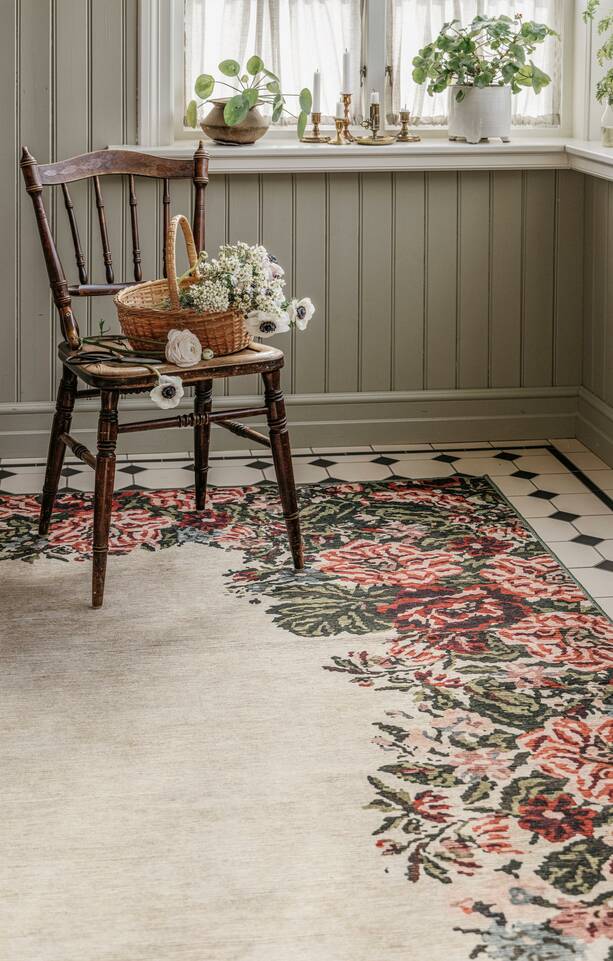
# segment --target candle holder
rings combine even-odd
[[[352,100],[352,93],[342,93],[341,95],[344,106],[344,133],[345,137],[348,142],[355,142],[356,138],[349,130],[350,122],[350,108]]]
[[[308,143],[329,143],[332,138],[320,134],[321,112],[313,112],[311,116],[313,128],[311,134],[306,134],[301,138],[301,142]]]
[[[355,142],[361,145],[389,145],[396,142],[396,136],[381,135],[379,132],[380,128],[380,104],[370,104],[370,115],[369,120],[365,120],[361,122],[361,126],[372,131],[371,137],[359,137],[355,138]]]
[[[407,143],[412,142],[420,142],[421,138],[416,133],[411,133],[410,126],[410,112],[402,110],[400,112],[401,130],[397,137],[397,142]]]
[[[346,145],[350,143],[350,140],[346,137],[345,132],[345,120],[341,118],[335,118],[336,132],[336,138],[330,142],[334,145]]]

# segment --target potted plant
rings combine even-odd
[[[211,74],[202,74],[196,79],[194,90],[200,101],[191,100],[186,108],[185,124],[190,127],[197,128],[199,107],[208,100],[214,107],[200,123],[204,132],[215,141],[226,144],[252,144],[266,133],[270,120],[259,111],[260,105],[269,104],[272,110],[272,123],[276,122],[284,111],[293,116],[286,106],[285,96],[282,92],[279,77],[266,68],[260,56],[254,55],[247,61],[244,72],[237,60],[223,60],[218,66],[219,72],[233,82],[217,81]],[[309,89],[305,88],[297,96],[300,110],[296,118],[298,138],[303,136],[312,103],[312,96]],[[235,91],[232,96],[215,98],[211,96],[217,84]]]
[[[598,82],[596,86],[596,98],[598,102],[606,106],[601,121],[601,129],[602,145],[613,148],[613,67],[609,67],[606,73]],[[597,28],[599,35],[609,34],[603,39],[602,45],[596,52],[596,58],[599,65],[604,67],[613,61],[613,11],[598,21]],[[584,18],[586,23],[594,20],[601,0],[588,0]]]
[[[420,84],[427,83],[428,94],[440,93],[451,86],[449,117],[449,139],[465,139],[472,144],[488,137],[499,137],[504,141],[510,140],[511,124],[511,95],[518,93],[524,87],[530,87],[537,93],[550,82],[550,77],[528,58],[546,38],[558,35],[546,25],[523,20],[520,15],[490,17],[479,15],[465,28],[456,20],[445,23],[436,39],[421,49],[413,61],[413,79]]]

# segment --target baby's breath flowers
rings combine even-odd
[[[274,256],[270,255],[264,246],[241,243],[220,246],[217,259],[210,259],[205,251],[200,254],[197,266],[200,279],[181,292],[181,306],[208,313],[238,310],[243,313],[246,327],[253,336],[267,337],[290,330],[294,326],[301,330],[305,329],[315,310],[309,298],[288,301],[284,292],[285,282],[283,269]]]

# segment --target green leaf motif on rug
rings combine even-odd
[[[403,780],[438,787],[451,787],[464,783],[455,774],[452,766],[447,765],[413,764],[408,760],[404,763],[385,765],[379,768],[380,771],[394,775]]]
[[[476,681],[471,681],[467,688],[471,692],[470,701],[471,708],[480,716],[489,718],[493,721],[526,730],[542,725],[550,715],[550,711],[545,707],[537,696],[507,687],[490,679],[481,679]]]
[[[515,779],[503,789],[501,795],[501,807],[516,815],[520,813],[521,805],[540,795],[547,796],[553,796],[562,790],[566,784],[566,780],[555,779],[544,775],[534,775]]]
[[[375,589],[366,590],[359,588],[355,590],[347,590],[333,583],[300,586],[296,585],[283,589],[283,603],[271,607],[270,611],[276,624],[297,635],[308,637],[325,637],[345,633],[361,635],[390,629],[390,619],[376,611],[385,593]]]
[[[547,856],[535,873],[566,895],[581,895],[587,893],[598,883],[603,880],[602,868],[613,855],[613,849],[600,838],[585,838],[572,843],[562,850],[553,852]]]

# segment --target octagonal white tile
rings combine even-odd
[[[585,567],[570,569],[573,574],[593,597],[609,597],[613,595],[613,572],[594,568]]]
[[[565,566],[569,568],[591,567],[601,562],[601,557],[594,547],[569,541],[552,543],[551,548],[556,555]]]
[[[549,517],[556,509],[549,500],[535,498],[528,496],[511,496],[509,499],[515,508],[527,519]]]
[[[530,522],[538,536],[542,538],[545,542],[567,541],[577,536],[577,531],[571,523],[554,519],[548,517],[546,518],[536,518]]]
[[[564,511],[581,515],[604,515],[612,513],[608,507],[596,496],[590,492],[584,493],[562,494],[553,499],[556,510]]]
[[[583,534],[598,537],[605,539],[613,539],[613,513],[606,516],[590,516],[578,518],[574,523],[575,527]]]
[[[412,460],[402,461],[392,466],[393,473],[402,477],[416,479],[439,478],[454,475],[454,465],[430,459],[426,459],[420,460],[416,459]]]
[[[480,476],[488,474],[494,476],[509,475],[517,470],[513,462],[505,460],[498,460],[494,458],[487,457],[483,458],[464,458],[463,458],[453,463],[453,465],[457,472],[476,476]]]
[[[568,472],[554,474],[546,473],[537,475],[531,481],[537,489],[548,491],[559,494],[565,494],[584,493],[588,490],[575,474]]]

